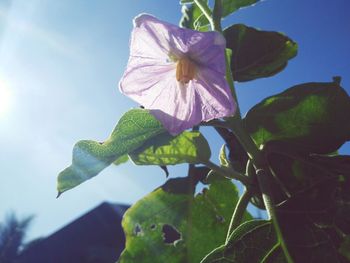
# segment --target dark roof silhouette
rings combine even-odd
[[[105,202],[48,237],[44,238],[32,243],[22,254],[20,259],[20,263],[108,263],[114,263],[118,258],[125,245],[125,237],[121,226],[121,222],[123,215],[130,206],[125,205],[105,203]]]

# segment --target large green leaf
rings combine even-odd
[[[272,189],[274,202],[279,202],[276,208],[279,221],[282,226],[282,230],[297,262],[342,262],[344,241],[344,236],[350,234],[350,196],[349,192],[350,186],[350,156],[325,156],[305,153],[302,148],[277,141],[268,143],[262,151],[275,178],[282,186],[282,190],[286,190],[290,196],[280,199],[275,183]]]
[[[70,189],[95,176],[113,162],[122,156],[136,149],[149,139],[155,136],[165,132],[163,127],[160,122],[151,115],[147,110],[137,109],[133,109],[124,114],[118,123],[110,136],[105,142],[101,143],[95,141],[85,140],[77,142],[73,149],[73,157],[71,166],[65,169],[59,174],[57,186],[58,192],[60,194]]]
[[[130,157],[135,164],[140,165],[173,165],[183,163],[189,163],[196,164],[205,162],[209,160],[211,154],[209,145],[207,141],[201,133],[197,131],[186,131],[175,137],[174,137],[166,133],[149,140],[141,147],[129,154]]]
[[[263,145],[272,140],[284,140],[298,145],[302,148],[308,149],[309,152],[318,153],[330,153],[335,151],[346,141],[350,139],[350,125],[349,116],[345,113],[350,112],[350,100],[345,90],[341,88],[337,82],[329,83],[308,83],[295,86],[279,94],[267,98],[252,108],[247,114],[244,120],[246,130],[249,132],[257,145]]]
[[[235,230],[230,237],[228,242],[212,251],[208,256],[203,259],[201,263],[285,263],[286,261],[282,250],[277,240],[272,223],[268,221],[256,220],[243,223]],[[283,225],[283,234],[289,251],[295,263],[296,262],[321,263],[340,263],[339,255],[334,245],[325,231],[321,228],[315,227],[314,225],[303,222],[292,216],[292,220],[282,221]]]
[[[268,221],[262,220],[253,220],[241,224],[231,235],[228,242],[220,247],[217,248],[201,261],[201,263],[250,263],[271,262],[275,263],[279,262],[283,263],[286,261],[267,260],[270,256],[275,258],[277,253],[281,253],[277,241],[272,224]]]
[[[222,16],[225,17],[241,8],[249,6],[254,4],[260,1],[261,0],[223,0],[222,12]]]
[[[191,184],[190,177],[178,178],[169,180],[166,184],[152,192],[132,206],[125,214],[122,224],[126,235],[126,247],[119,260],[120,263],[132,263],[136,262],[149,263],[165,263],[163,262],[176,263],[184,262],[193,263],[198,263],[206,254],[219,245],[224,243],[229,222],[235,205],[238,199],[238,193],[236,188],[229,180],[221,181],[216,181],[201,193],[194,196],[194,188],[195,184]],[[251,218],[247,213],[245,219]]]
[[[296,56],[297,52],[297,44],[289,38],[281,33],[257,30],[257,29],[241,24],[237,24],[225,29],[224,33],[227,43],[227,48],[232,49],[232,59],[231,68],[234,80],[240,82],[252,80],[259,78],[275,75],[286,67],[288,60]]]

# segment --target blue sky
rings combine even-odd
[[[0,181],[0,220],[8,211],[13,210],[21,216],[35,214],[36,218],[29,232],[29,238],[47,235],[104,201],[124,203],[133,203],[164,182],[164,174],[156,167],[137,167],[129,163],[116,167],[110,167],[93,179],[55,199],[57,173],[71,163],[71,151],[75,142],[81,139],[93,139],[99,141],[106,139],[122,114],[137,105],[119,93],[117,86],[126,65],[129,53],[128,46],[133,17],[144,12],[152,14],[163,20],[177,24],[180,18],[180,6],[177,0],[137,0],[122,1],[106,0],[102,1],[90,0],[0,0],[0,162],[1,166]],[[349,0],[326,1],[322,0],[266,0],[254,7],[243,9],[224,22],[225,26],[235,23],[241,23],[267,30],[273,30],[285,33],[299,43],[299,54],[283,72],[273,77],[236,85],[241,108],[243,113],[266,96],[271,95],[296,84],[312,81],[330,81],[334,75],[341,75],[343,87],[350,93],[350,33]],[[216,161],[216,153],[223,142],[208,129],[203,130],[213,144],[213,160]],[[169,168],[173,176],[186,174],[186,166]],[[344,147],[342,152],[350,153],[350,147]]]

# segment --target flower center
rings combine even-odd
[[[196,72],[196,65],[189,59],[185,57],[177,61],[176,70],[176,77],[177,81],[188,84],[187,83],[191,80],[194,79]]]

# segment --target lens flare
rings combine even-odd
[[[9,112],[12,105],[12,94],[8,84],[4,81],[4,80],[0,79],[0,119],[8,115]]]

